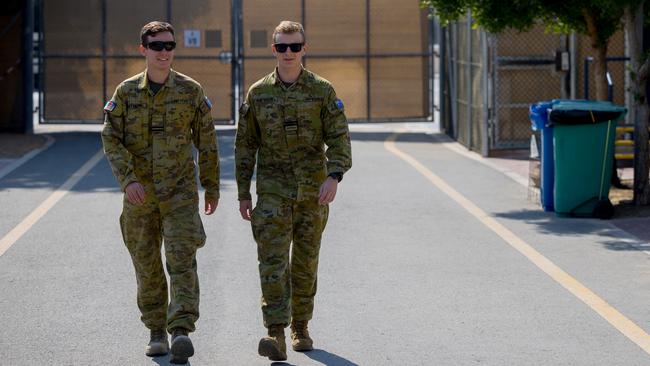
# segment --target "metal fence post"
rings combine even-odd
[[[482,83],[481,87],[483,104],[482,109],[482,120],[481,120],[483,127],[481,136],[482,144],[481,154],[484,156],[488,156],[490,149],[488,136],[489,128],[489,94],[490,89],[488,86],[489,81],[488,76],[488,67],[490,63],[488,61],[488,54],[487,35],[485,31],[481,30],[480,34],[481,38],[482,66],[481,65],[482,77]]]
[[[449,93],[445,87],[447,84],[447,76],[448,68],[445,66],[447,54],[446,49],[446,34],[448,31],[448,27],[442,28],[438,21],[436,24],[439,44],[439,66],[440,70],[439,75],[438,99],[439,107],[439,123],[442,128],[443,124],[443,119],[447,118],[447,96]],[[449,133],[448,129],[450,129],[448,122],[448,120],[444,123],[445,129],[445,133]]]
[[[572,32],[569,39],[570,59],[570,99],[576,99],[577,95],[577,36],[575,32]]]
[[[23,102],[24,124],[24,132],[27,134],[33,134],[33,94],[34,86],[33,63],[33,43],[34,21],[34,0],[25,0],[23,11],[23,54],[22,59],[23,75]]]
[[[471,24],[472,20],[471,15],[471,11],[468,11],[467,16],[467,58],[465,67],[467,68],[467,86],[466,84],[467,92],[467,141],[468,147],[470,150],[474,147],[472,139],[473,135],[472,106],[473,101],[472,68],[473,55],[472,42],[472,29]]]

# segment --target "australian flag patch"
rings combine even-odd
[[[105,104],[104,109],[105,112],[111,112],[115,109],[117,105],[114,101],[110,100]]]

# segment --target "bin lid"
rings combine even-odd
[[[533,130],[541,130],[545,128],[548,124],[548,111],[551,107],[551,101],[546,101],[544,102],[540,102],[530,105],[529,110],[529,118],[531,122]]]
[[[611,121],[618,122],[627,112],[627,108],[616,105],[610,102],[596,101],[572,100],[560,100],[553,104],[549,113],[549,122],[552,124],[562,124],[566,125],[587,124],[601,123]]]

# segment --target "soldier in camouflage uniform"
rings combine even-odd
[[[262,294],[262,308],[264,324],[268,329],[268,336],[260,340],[258,353],[272,360],[283,360],[287,359],[284,328],[291,324],[292,348],[297,351],[308,351],[314,349],[306,324],[312,317],[317,284],[317,270],[321,236],[327,222],[328,204],[334,200],[339,182],[344,174],[351,166],[351,148],[348,128],[343,106],[328,81],[303,68],[301,61],[305,51],[304,31],[299,23],[284,21],[278,25],[273,35],[273,53],[278,61],[275,71],[252,85],[241,108],[235,146],[236,174],[241,216],[252,223],[253,236],[258,246],[258,255]],[[250,188],[254,168],[257,163],[257,202],[253,210]]]
[[[195,352],[187,333],[195,331],[195,323],[199,316],[199,283],[197,275],[196,250],[204,245],[206,238],[197,206],[199,202],[192,149],[192,144],[197,148],[201,183],[205,190],[205,213],[209,215],[215,211],[219,197],[219,158],[210,102],[199,84],[192,79],[171,69],[175,45],[173,27],[163,22],[151,22],[142,28],[140,52],[146,59],[146,70],[122,82],[104,108],[105,122],[102,137],[105,152],[114,174],[125,194],[120,222],[123,239],[132,258],[137,278],[137,301],[145,326],[151,330],[151,338],[145,352],[149,356],[168,354],[167,330],[172,334],[171,359],[172,363],[184,363]],[[164,241],[166,266],[170,279],[171,299],[168,304],[168,286],[161,257],[161,242]]]

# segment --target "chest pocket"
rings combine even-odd
[[[187,96],[182,97],[171,97],[166,102],[166,120],[165,131],[168,136],[179,139],[187,139],[191,134],[192,123],[197,115],[197,108],[192,99]]]
[[[124,130],[124,144],[127,149],[131,151],[137,151],[145,148],[149,146],[149,110],[146,103],[136,98],[129,98],[127,106]]]
[[[284,135],[283,130],[283,120],[284,112],[279,100],[275,98],[262,98],[254,101],[256,115],[262,131],[261,132],[268,140],[273,145],[278,144],[280,140]]]
[[[300,102],[298,111],[299,117],[298,135],[301,142],[305,143],[312,146],[319,146],[322,144],[323,134],[323,128],[320,114],[321,114],[322,101],[309,99]]]

